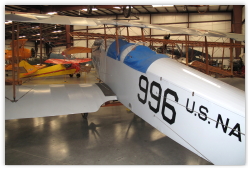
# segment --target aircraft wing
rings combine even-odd
[[[49,59],[45,61],[45,63],[60,64],[69,64],[76,63],[74,64],[85,63],[93,60],[89,58],[84,58],[86,59]]]
[[[92,49],[91,48],[81,47],[71,47],[66,49],[62,52],[65,56],[66,55],[80,53],[91,53],[92,51]]]
[[[245,34],[228,33],[213,31],[197,29],[187,28],[174,27],[170,26],[164,26],[148,24],[132,22],[113,20],[89,18],[79,17],[74,17],[55,15],[41,14],[29,13],[25,13],[6,11],[5,14],[5,20],[8,20],[22,22],[42,23],[53,24],[78,25],[85,26],[89,26],[110,25],[127,26],[144,28],[148,28],[160,30],[175,34],[184,34],[198,36],[219,37],[231,38],[237,41],[245,41]]]
[[[5,86],[5,120],[12,119],[29,118],[51,116],[63,115],[81,113],[96,112],[100,107],[104,103],[111,100],[117,100],[116,96],[108,86],[103,83],[98,83],[94,84],[72,84],[34,85],[28,85],[16,86],[16,102],[12,102],[12,86],[8,85]]]

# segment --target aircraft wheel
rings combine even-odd
[[[82,113],[82,117],[85,119],[87,119],[88,115],[88,113]]]
[[[69,74],[70,77],[73,77],[73,74]]]
[[[81,75],[79,73],[75,76],[77,76],[78,79]]]

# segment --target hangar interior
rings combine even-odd
[[[156,129],[124,106],[118,103],[113,106],[103,106],[97,112],[89,113],[87,118],[83,113],[46,117],[5,120],[5,165],[12,165],[213,165],[212,163],[202,158],[174,141]],[[196,66],[191,66],[202,72],[225,82],[245,91],[245,71],[242,67],[245,63],[245,47],[244,42],[235,41],[228,38],[215,37],[189,36],[181,34],[168,34],[164,31],[148,28],[125,27],[121,26],[118,28],[112,25],[94,26],[65,25],[61,24],[47,24],[16,22],[5,21],[5,50],[12,51],[14,40],[26,39],[22,47],[31,51],[31,57],[24,60],[33,65],[45,64],[45,60],[49,59],[52,55],[61,55],[67,49],[71,47],[82,47],[91,48],[96,38],[107,36],[114,38],[116,34],[129,37],[131,42],[149,47],[157,53],[165,54],[181,63],[186,64],[195,60],[204,64],[200,67]],[[179,5],[167,6],[137,5],[44,5],[5,5],[5,11],[45,14],[54,12],[50,15],[60,15],[103,19],[123,21],[131,21],[158,25],[207,30],[245,34],[245,5]],[[10,69],[5,71],[6,84],[15,84],[19,86],[43,84],[78,84],[99,83],[95,68],[86,64],[79,74],[71,77],[67,75],[60,75],[45,77],[24,77],[17,80],[15,76],[13,82],[13,73]],[[69,54],[71,58],[91,59],[91,52]],[[221,69],[208,73],[204,62],[209,55],[209,66]],[[5,60],[6,65],[10,64],[12,60]],[[166,44],[160,40],[170,40]],[[205,41],[209,44],[206,48]]]

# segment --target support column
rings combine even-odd
[[[119,48],[118,34],[118,26],[116,24],[116,46],[117,56],[116,56],[117,58],[120,53]]]
[[[188,35],[185,35],[185,39],[186,47],[186,65],[188,65],[188,58],[189,60],[188,51]]]
[[[19,24],[17,21],[17,33],[16,37],[17,41],[17,48],[16,51],[17,49],[16,55],[16,57],[17,61],[16,59],[17,63],[17,81],[19,85]]]
[[[88,38],[87,36],[86,45],[87,49],[88,47],[88,42],[89,44]],[[87,58],[89,58],[89,53],[87,53]],[[88,32],[88,25],[87,27],[87,34]]]
[[[37,58],[38,48],[38,43],[36,39],[35,46],[35,58]]]
[[[234,33],[238,33],[241,34],[242,32],[242,5],[233,5],[233,31]],[[235,54],[236,56],[234,57],[238,58],[241,53],[241,48],[236,48],[235,50]],[[237,44],[241,44],[241,42],[239,41],[234,42]]]
[[[40,65],[42,65],[42,24],[40,24]]]
[[[130,28],[126,27],[127,31],[127,37],[128,37],[127,41],[130,42],[129,37],[129,29]]]
[[[150,35],[150,41],[152,37],[152,30],[151,27],[149,31]],[[152,17],[150,12],[150,24],[152,24]],[[150,42],[150,46],[153,46],[153,42],[151,40]]]
[[[66,34],[66,48],[70,48],[72,45],[72,39],[69,33],[72,32],[72,26],[71,25],[67,25],[65,26]]]
[[[105,48],[105,52],[107,50],[107,46],[106,33],[106,25],[104,23],[104,31],[105,37],[104,35]]]
[[[233,76],[233,49],[234,48],[230,47],[230,61],[231,73]]]
[[[13,101],[15,102],[16,97],[15,82],[15,51],[14,46],[15,48],[14,44],[15,36],[14,37],[15,33],[14,26],[15,26],[15,22],[12,22],[12,76],[13,90]]]
[[[51,43],[49,42],[47,43],[45,43],[45,48],[46,56],[47,56],[52,52],[52,48],[49,43]]]
[[[145,40],[144,31],[142,27],[141,30],[143,45],[145,46]]]
[[[224,69],[223,64],[224,56],[224,52],[225,48],[223,47],[222,59],[221,64],[221,69]]]

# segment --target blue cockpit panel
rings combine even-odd
[[[146,72],[148,68],[152,63],[158,59],[163,58],[170,58],[166,55],[162,54],[158,54],[150,49],[149,47],[148,47],[140,45],[136,46],[134,50],[130,51],[125,58],[123,62],[130,67],[141,72],[146,73]],[[128,47],[132,45],[134,45],[134,43],[128,43],[127,41],[120,39],[119,40],[119,47],[120,53],[118,56],[117,54],[116,45],[116,41],[113,42],[110,46],[106,55],[116,60],[119,60],[120,62],[120,55],[122,52],[124,50]]]
[[[120,55],[117,55],[116,45],[116,41],[114,41],[110,46],[108,50],[107,55],[108,56],[116,60],[120,60]],[[130,43],[124,40],[120,39],[118,39],[119,45],[119,49],[121,53],[125,48],[126,48],[131,45],[133,45],[133,43]]]
[[[161,58],[170,58],[166,55],[162,54],[156,54],[156,52],[152,51],[149,47],[143,46],[139,45],[141,46],[138,46],[127,55],[124,60],[124,63],[132,68],[141,72],[146,73],[147,70],[150,65],[155,61]]]

